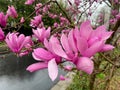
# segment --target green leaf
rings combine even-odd
[[[105,74],[103,73],[99,73],[101,74],[97,74],[97,78],[104,79],[105,78]]]

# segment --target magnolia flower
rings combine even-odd
[[[27,49],[27,52],[29,48],[30,50],[33,44],[31,38],[32,37],[26,36],[26,37],[22,34],[21,33],[18,37],[18,33],[8,33],[8,35],[7,35],[5,40],[8,46],[11,50],[13,52],[19,55],[21,55],[21,52],[23,56],[23,53],[27,53],[25,52]],[[23,51],[21,50],[24,49]],[[29,46],[29,47],[28,48],[28,46]]]
[[[39,8],[42,6],[42,3],[38,3],[38,5],[37,3],[35,7],[36,15],[39,15],[42,10],[42,9]]]
[[[119,20],[120,18],[120,13],[119,13],[116,15],[116,19]]]
[[[37,30],[34,30],[33,28],[33,33],[34,35],[33,36],[38,39],[39,42],[43,42],[46,37],[47,39],[50,35],[50,30],[51,30],[50,26],[47,30],[43,27],[44,28],[37,28]]]
[[[89,21],[88,21],[81,23],[80,31],[78,28],[74,28],[76,29],[70,31],[68,35],[66,35],[63,33],[60,39],[61,44],[59,43],[55,43],[57,42],[52,43],[52,47],[54,47],[53,50],[55,54],[68,60],[69,61],[73,62],[76,66],[78,70],[81,70],[89,74],[91,74],[93,71],[94,66],[93,61],[89,58],[91,57],[97,53],[97,52],[101,52],[111,50],[115,47],[111,46],[113,45],[105,44],[105,41],[111,36],[112,32],[110,32],[106,31],[105,26],[101,26],[99,27],[95,30],[93,30],[91,26]]]
[[[21,17],[20,21],[22,24],[25,20],[24,17]]]
[[[0,29],[0,41],[2,41],[6,38],[5,37],[4,33],[1,28]]]
[[[106,50],[112,50],[114,47],[111,45],[105,44],[105,41],[110,37],[113,32],[109,31],[108,32],[103,24],[103,26],[99,26],[96,30],[93,30],[90,24],[90,21],[85,21],[87,22],[84,22],[81,24],[80,31],[76,29],[75,30],[74,36],[75,36],[77,44],[77,47],[82,56],[91,57],[96,54],[96,53],[102,51],[100,50],[104,51],[105,50],[105,48],[110,48]],[[102,49],[104,48],[104,50]]]
[[[33,4],[35,0],[26,0],[25,4],[28,5],[32,5]]]
[[[75,5],[79,6],[81,2],[81,0],[74,0]]]
[[[44,45],[46,49],[42,48],[40,48],[34,49],[32,55],[35,60],[39,61],[41,62],[35,63],[27,67],[27,70],[31,72],[33,72],[41,69],[48,68],[49,77],[50,77],[53,82],[56,78],[58,74],[58,66],[57,65],[61,62],[61,58],[55,54],[52,48],[53,48],[51,44],[53,42],[58,42],[56,38],[52,37],[51,36],[49,43],[46,38],[44,41]]]
[[[92,73],[94,68],[94,64],[92,60],[89,59],[91,58],[84,57],[80,57],[76,62],[76,66],[78,70],[81,70],[89,74],[91,74]]]
[[[69,22],[66,18],[62,17],[60,17],[60,25],[62,26],[66,24],[69,24]]]
[[[111,10],[111,14],[114,16],[118,14],[118,11],[116,10]]]
[[[56,28],[60,25],[56,22],[54,24],[55,29]]]
[[[35,27],[39,27],[39,28],[43,27],[42,16],[40,15],[36,16],[35,15],[34,19],[31,19],[31,21],[30,26]]]
[[[68,39],[65,34],[62,34],[61,39],[60,38],[61,46],[60,43],[55,43],[57,42],[52,43],[52,47],[54,47],[53,50],[55,53],[57,55],[66,59],[67,59],[67,61],[73,62],[76,66],[78,70],[81,70],[89,74],[91,74],[93,70],[93,63],[90,62],[94,62],[93,61],[89,59],[90,58],[84,57],[84,58],[87,58],[85,61],[85,63],[84,63],[84,59],[80,59],[83,58],[83,57],[82,57],[77,54],[79,53],[77,47],[76,42],[74,40],[73,33],[72,29],[68,36]],[[79,67],[80,64],[81,67]]]
[[[2,12],[0,12],[0,25],[3,27],[5,27],[7,22],[7,15],[3,15],[5,14]]]
[[[110,24],[115,24],[117,21],[117,19],[115,18],[111,19],[109,21]]]
[[[17,18],[18,16],[18,15],[14,7],[15,6],[10,6],[12,7],[8,6],[7,15],[13,17],[13,18]]]

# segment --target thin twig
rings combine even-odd
[[[63,13],[66,17],[71,24],[72,22],[70,18],[69,18],[67,14],[61,7],[57,1],[55,0],[54,2],[56,3],[59,8]]]
[[[113,62],[103,54],[101,52],[100,54],[103,58],[104,56],[104,60],[105,59],[110,63],[113,65],[115,65],[115,63]]]

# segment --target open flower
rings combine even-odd
[[[13,17],[13,18],[17,18],[18,16],[17,12],[14,7],[15,6],[8,6],[7,15]]]
[[[98,52],[104,51],[111,50],[114,48],[112,45],[105,44],[106,40],[110,37],[113,32],[107,31],[104,25],[103,26],[99,26],[96,30],[93,30],[90,24],[90,21],[85,21],[87,22],[83,22],[81,25],[80,30],[76,29],[75,28],[74,35],[77,43],[77,47],[81,55],[87,57],[91,57],[97,53]],[[105,49],[105,48],[109,48],[110,49]]]
[[[26,37],[22,34],[18,35],[18,33],[8,33],[8,35],[7,35],[5,40],[8,46],[11,50],[13,52],[19,55],[22,53],[23,55],[24,51],[26,53],[25,51],[28,51],[28,49],[30,50],[33,44],[31,38],[32,37],[26,36]],[[28,46],[29,46],[30,47],[28,47]],[[23,50],[22,51],[22,49],[23,49]]]
[[[111,46],[113,45],[105,44],[105,41],[111,36],[112,32],[110,32],[106,31],[105,27],[103,26],[98,27],[96,30],[93,30],[91,26],[89,21],[88,21],[81,23],[80,31],[76,26],[76,28],[70,31],[68,35],[66,35],[63,33],[60,39],[61,44],[59,43],[55,43],[57,42],[52,43],[52,47],[54,47],[53,50],[55,54],[68,60],[69,61],[73,62],[76,66],[78,70],[81,70],[89,74],[91,74],[93,71],[94,66],[93,62],[90,58],[98,52],[111,50],[115,47]]]
[[[41,48],[34,49],[32,55],[35,60],[39,61],[41,62],[35,63],[27,67],[27,70],[31,72],[33,72],[41,69],[48,68],[49,77],[50,77],[53,82],[56,78],[58,74],[58,66],[57,65],[61,62],[61,58],[57,55],[55,54],[51,46],[51,43],[54,42],[58,42],[56,38],[52,37],[51,36],[49,43],[46,38],[44,41],[44,44],[46,48],[47,49]]]
[[[51,27],[50,29],[50,26],[47,30],[43,27],[44,28],[37,28],[37,30],[34,30],[33,28],[33,34],[35,35],[32,35],[36,38],[38,38],[36,39],[40,42],[43,42],[45,38],[49,38],[50,34]]]

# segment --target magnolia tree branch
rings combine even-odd
[[[93,0],[92,4],[88,5],[90,6],[88,7],[82,12],[78,18],[77,25],[79,22],[79,21],[84,13],[91,7],[94,2]]]
[[[111,43],[111,42],[114,38],[115,34],[120,26],[120,19],[118,20],[117,21],[115,25],[112,30],[113,32],[112,36],[107,40],[107,43]]]
[[[59,8],[63,13],[70,23],[72,23],[71,19],[69,18],[67,14],[61,7],[57,1],[55,0],[54,2],[56,3]]]
[[[28,19],[29,21],[29,18],[35,14],[37,10],[38,11],[41,7],[42,8],[49,4],[55,2],[51,0],[47,2],[37,9],[32,12],[28,17],[26,17],[23,23],[20,23],[20,22],[15,25],[17,26],[11,27],[3,28],[3,30],[10,29],[18,26],[22,24],[22,26],[24,22],[25,23]],[[19,29],[18,28],[18,30],[19,30]]]

